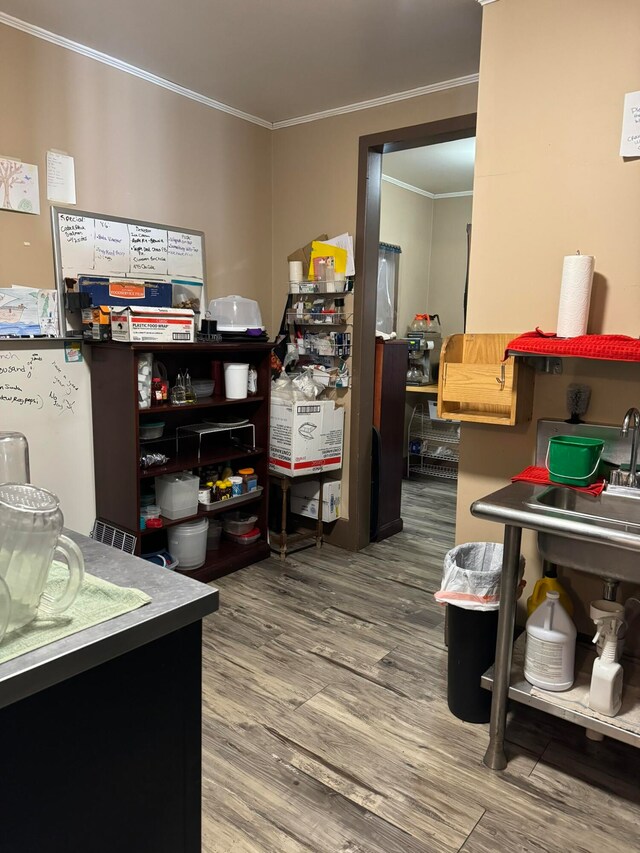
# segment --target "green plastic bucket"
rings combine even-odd
[[[580,487],[584,487],[594,483],[598,476],[598,470],[604,447],[604,440],[577,436],[560,436],[550,438],[547,454],[546,465],[551,482]]]

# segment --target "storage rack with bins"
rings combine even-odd
[[[223,539],[219,550],[209,551],[204,566],[184,574],[205,582],[269,556],[268,535],[268,465],[270,370],[271,343],[171,344],[96,342],[92,347],[92,404],[97,519],[136,537],[136,555],[166,548],[166,528],[202,517],[215,518],[242,503],[251,513],[257,515],[261,538],[253,544],[246,546]],[[199,508],[197,515],[177,519],[163,518],[163,528],[139,530],[141,489],[158,475],[196,470],[212,465],[223,465],[228,462],[233,468],[254,467],[261,489],[236,501],[221,501],[210,510]],[[257,394],[241,400],[227,400],[216,387],[213,395],[191,404],[175,405],[167,403],[140,410],[138,404],[138,355],[149,352],[164,364],[172,380],[179,370],[187,368],[193,378],[211,378],[213,362],[243,362],[255,366],[258,375]],[[185,430],[197,421],[213,422],[248,418],[252,428],[243,430],[236,427],[205,429],[205,434]],[[146,441],[140,439],[140,425],[162,419],[166,423],[162,437]],[[167,463],[146,468],[140,467],[140,457],[143,450],[163,453],[170,458]]]
[[[323,366],[335,375],[341,362],[344,363],[351,355],[351,329],[353,313],[351,308],[353,291],[338,291],[326,289],[336,287],[333,283],[309,281],[298,283],[291,283],[287,301],[286,322],[293,328],[304,329],[303,338],[305,352],[299,356],[301,365],[309,361]],[[339,307],[330,307],[333,300],[341,300],[344,304]],[[335,387],[335,376],[331,376],[330,387]],[[350,387],[347,385],[340,385],[337,387]]]
[[[459,442],[459,423],[431,419],[427,404],[419,404],[414,407],[408,430],[407,477],[413,473],[454,480],[458,478]]]

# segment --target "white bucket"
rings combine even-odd
[[[168,544],[171,555],[178,560],[179,568],[190,570],[200,568],[206,561],[207,537],[209,522],[207,518],[174,526],[168,529]]]
[[[237,363],[224,363],[225,395],[227,399],[246,399],[248,392],[248,377],[249,365]]]

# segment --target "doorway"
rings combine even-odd
[[[474,137],[476,128],[476,114],[470,114],[426,124],[384,132],[360,138],[359,150],[358,201],[356,240],[356,277],[353,350],[354,375],[358,378],[352,391],[351,446],[349,465],[349,517],[351,522],[348,540],[344,545],[355,550],[365,547],[370,537],[372,445],[372,432],[374,397],[376,307],[382,188],[383,184],[383,155]]]

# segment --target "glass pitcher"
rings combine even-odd
[[[62,534],[63,518],[57,497],[49,491],[25,484],[7,483],[0,486],[0,577],[6,583],[11,599],[10,613],[6,631],[10,632],[21,628],[33,620],[38,613],[52,615],[62,613],[75,601],[84,577],[84,561],[79,548],[72,540]],[[43,592],[54,556],[67,563],[69,574],[68,582],[59,597]]]
[[[28,442],[25,436],[18,432],[0,432],[0,483],[28,483],[30,479]]]

